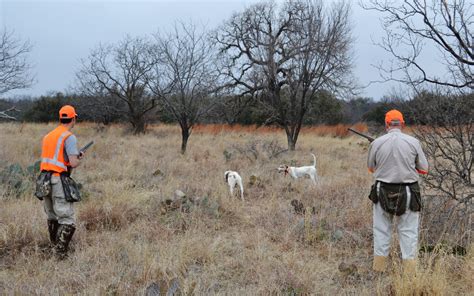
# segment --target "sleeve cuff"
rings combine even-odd
[[[416,171],[420,174],[424,175],[428,174],[428,171],[423,170],[419,169],[416,169]]]

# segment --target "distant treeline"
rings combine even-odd
[[[409,99],[383,99],[379,101],[361,97],[349,100],[340,100],[326,92],[319,92],[315,98],[307,116],[304,121],[304,125],[321,125],[352,124],[358,122],[364,122],[383,125],[385,113],[389,110],[395,108],[405,114],[407,124],[430,124],[441,123],[444,117],[454,109],[461,107],[466,110],[466,121],[471,117],[474,109],[474,94],[453,97],[441,96],[427,92],[423,92]],[[127,106],[119,101],[106,97],[97,98],[71,94],[56,93],[55,95],[43,96],[36,98],[14,100],[0,99],[0,111],[16,106],[17,111],[12,113],[19,121],[44,123],[57,121],[59,108],[65,104],[71,104],[75,106],[81,121],[87,121],[105,124],[127,122]],[[223,97],[222,104],[218,104],[211,112],[201,119],[201,123],[214,123],[252,125],[272,125],[256,101],[243,97]],[[158,105],[149,115],[148,122],[176,123],[174,117]],[[436,107],[436,115],[429,110]]]

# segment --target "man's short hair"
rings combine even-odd
[[[402,122],[398,120],[391,120],[388,125],[391,126],[402,126]]]

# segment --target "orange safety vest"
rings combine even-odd
[[[64,126],[60,125],[48,134],[43,138],[41,159],[41,163],[40,167],[41,171],[52,171],[57,173],[61,173],[67,171],[67,167],[71,164],[65,160],[64,155],[64,146],[65,140],[73,134]]]

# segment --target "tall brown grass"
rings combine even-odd
[[[0,245],[0,294],[116,294],[120,295],[143,294],[147,286],[155,282],[164,287],[177,280],[182,294],[267,295],[333,294],[338,295],[437,295],[468,294],[472,292],[472,249],[465,258],[442,254],[420,256],[420,270],[415,278],[406,281],[399,269],[399,252],[394,240],[392,251],[393,264],[388,274],[375,279],[370,271],[372,254],[371,205],[366,196],[372,179],[365,167],[367,144],[365,140],[344,134],[346,127],[332,128],[317,127],[304,129],[295,152],[285,152],[273,158],[266,157],[263,145],[255,145],[257,152],[250,157],[245,156],[249,143],[275,143],[285,147],[287,138],[281,130],[265,130],[218,126],[196,127],[186,154],[181,156],[179,149],[180,129],[174,126],[151,126],[148,135],[130,136],[120,124],[98,129],[94,124],[79,124],[74,130],[81,145],[92,139],[96,142],[72,176],[83,185],[84,200],[75,205],[78,219],[70,259],[58,261],[47,251],[48,241],[45,216],[41,203],[28,191],[17,197],[6,196],[0,188]],[[55,125],[23,124],[0,124],[0,168],[14,162],[26,167],[39,158],[41,138]],[[310,180],[302,179],[295,181],[277,173],[276,168],[284,162],[302,166],[313,162],[309,153],[316,153],[321,184],[317,187],[312,186]],[[173,211],[161,214],[160,202],[172,196],[177,188],[201,202],[188,211]],[[230,196],[222,174],[228,169],[239,171],[244,181],[246,202]],[[300,199],[308,209],[315,208],[315,214],[297,215],[289,204],[294,198]],[[344,274],[337,269],[341,261],[357,266],[355,274]],[[250,175],[258,176],[260,182],[250,186]],[[240,153],[223,154],[232,148],[239,148]]]

